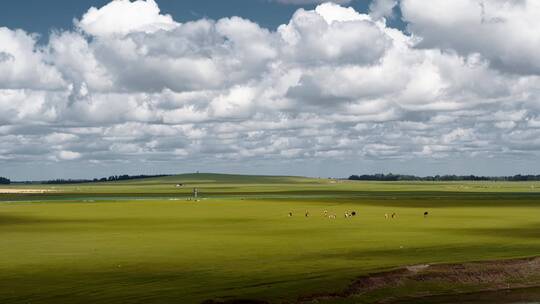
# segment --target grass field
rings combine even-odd
[[[0,303],[199,303],[206,299],[252,298],[276,301],[293,300],[301,295],[343,289],[354,277],[406,265],[500,259],[540,255],[540,183],[468,182],[433,183],[429,182],[354,182],[294,177],[270,177],[197,174],[143,180],[78,185],[10,186],[10,189],[38,188],[52,190],[48,193],[0,194]],[[195,186],[200,189],[201,200],[197,202],[187,200]],[[357,211],[357,217],[347,219],[342,215],[349,210]],[[323,216],[324,209],[338,216],[334,221]],[[397,213],[397,219],[384,219],[386,214]],[[429,218],[422,217],[425,210],[430,212]],[[178,183],[186,184],[181,188],[174,187]],[[307,210],[311,217],[303,216]]]

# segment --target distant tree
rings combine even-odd
[[[4,177],[0,177],[0,184],[7,185],[9,185],[11,183],[10,179]]]
[[[389,174],[354,175],[352,175],[348,178],[349,180],[370,181],[540,181],[540,175],[522,175],[520,174],[512,176],[485,176],[465,175],[461,176],[453,175],[439,175],[422,177],[411,175],[403,175],[389,173]]]
[[[147,178],[162,177],[169,175],[138,175],[134,176],[126,175],[114,175],[108,177],[89,179],[59,179],[42,182],[44,184],[68,184],[91,183],[100,182],[115,181],[119,181],[137,179]]]

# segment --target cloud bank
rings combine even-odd
[[[54,32],[46,45],[37,44],[37,36],[18,29],[0,28],[0,164],[21,168],[31,163],[64,164],[132,164],[137,162],[170,164],[197,163],[226,163],[240,170],[256,163],[285,164],[293,162],[342,161],[353,164],[361,160],[392,162],[428,161],[438,162],[467,159],[527,159],[533,164],[538,159],[540,146],[540,38],[540,4],[536,1],[471,0],[441,1],[402,0],[399,4],[408,25],[408,33],[386,26],[385,20],[396,3],[392,1],[379,1],[368,15],[334,3],[321,4],[314,10],[300,9],[274,32],[238,16],[216,20],[204,19],[182,23],[163,13],[153,0],[118,0],[99,8],[90,8],[75,24],[74,30]]]

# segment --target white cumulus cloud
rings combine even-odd
[[[137,0],[133,2],[130,0],[115,0],[106,5],[101,8],[92,7],[83,15],[82,19],[78,22],[78,26],[86,32],[96,36],[103,36],[116,34],[123,35],[135,32],[153,33],[160,30],[170,30],[175,28],[177,24],[170,15],[162,15],[158,6],[154,0]]]
[[[401,0],[401,8],[404,18],[409,24],[409,29],[422,40],[419,46],[429,48],[451,49],[465,55],[478,53],[487,58],[494,67],[505,71],[526,74],[540,74],[540,53],[536,50],[540,49],[540,33],[537,29],[540,25],[540,2],[533,0],[512,1],[496,0],[457,0],[453,1],[439,0],[428,1],[418,0]]]

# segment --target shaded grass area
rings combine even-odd
[[[35,195],[0,195],[0,303],[55,303],[66,302],[89,303],[197,303],[209,299],[253,298],[277,301],[293,300],[302,295],[343,289],[357,276],[411,264],[457,262],[535,256],[540,254],[540,196],[534,183],[439,183],[387,183],[332,183],[328,180],[281,177],[233,177],[230,181],[223,176],[203,175],[199,177],[192,175],[108,184],[56,186],[59,192]],[[203,199],[199,202],[185,200],[193,185],[201,188]],[[343,213],[353,209],[360,215],[346,220]],[[337,214],[336,221],[323,217],[324,210]],[[180,181],[189,181],[185,189],[176,189],[174,184]],[[385,220],[385,213],[397,213],[397,219]],[[428,218],[423,217],[424,210],[431,212]],[[311,216],[303,217],[306,210]]]
[[[437,296],[422,298],[410,299],[398,302],[401,304],[452,304],[456,303],[465,304],[496,304],[519,303],[537,303],[540,298],[540,288],[536,287],[534,288],[525,288],[506,290],[492,291],[471,293],[449,296]]]

